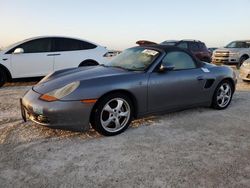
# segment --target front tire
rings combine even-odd
[[[224,80],[226,81],[222,81],[217,87],[215,91],[213,96],[212,107],[219,110],[222,110],[227,108],[231,102],[233,94],[233,87],[230,81]]]
[[[1,87],[5,84],[7,80],[7,76],[5,71],[4,70],[0,68],[0,87]]]
[[[238,64],[237,65],[237,69],[241,69],[240,68],[244,61],[248,59],[248,58],[244,56],[242,57],[241,57]]]
[[[108,136],[113,136],[119,134],[123,132],[127,129],[130,124],[132,120],[134,109],[130,98],[127,96],[123,94],[118,93],[114,93],[109,95],[101,100],[97,105],[92,115],[92,127],[98,132],[103,135]]]

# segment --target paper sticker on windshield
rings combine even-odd
[[[203,72],[207,72],[205,73],[211,72],[206,68],[201,68]]]
[[[146,49],[142,51],[142,53],[152,56],[154,56],[158,54],[160,52],[158,52],[154,50]]]

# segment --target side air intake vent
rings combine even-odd
[[[207,79],[205,86],[206,89],[211,87],[213,84],[215,80],[213,79]]]

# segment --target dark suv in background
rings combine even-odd
[[[205,43],[202,42],[197,40],[182,40],[178,41],[174,40],[168,40],[161,43],[161,44],[165,45],[176,46],[178,47],[187,49],[193,53],[199,60],[204,61],[210,63],[211,61],[212,56],[212,52],[208,50],[205,44]]]

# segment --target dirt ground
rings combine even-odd
[[[10,83],[0,90],[0,187],[132,187],[250,187],[250,87],[250,83],[239,82],[233,101],[228,109],[221,111],[205,108],[197,108],[155,117],[151,117],[135,121],[132,126],[123,134],[113,137],[104,137],[91,130],[85,133],[79,133],[67,131],[49,129],[30,122],[24,124],[21,119],[18,99],[36,82],[32,81]]]

